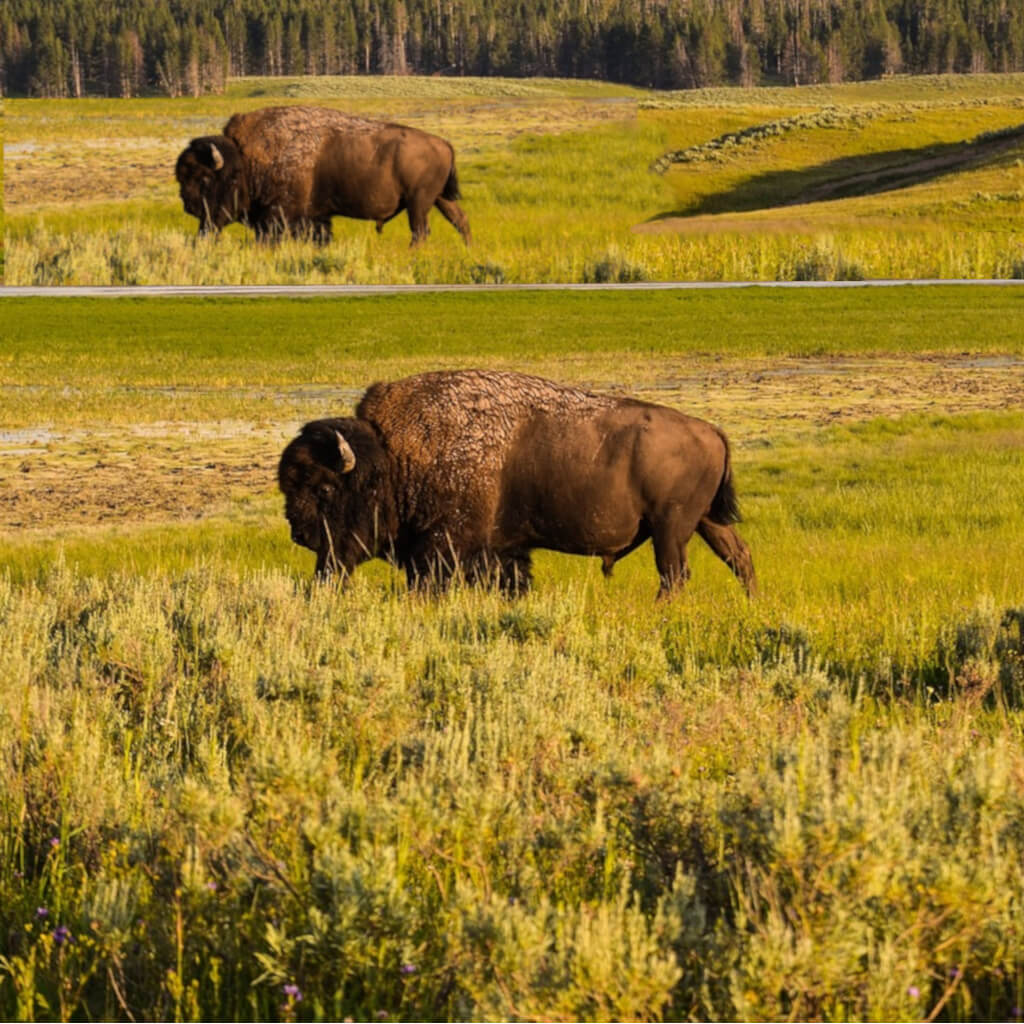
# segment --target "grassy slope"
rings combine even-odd
[[[1019,75],[913,80],[801,90],[715,90],[693,94],[651,94],[596,83],[357,79],[234,83],[226,96],[174,101],[9,102],[8,132],[13,145],[39,147],[8,167],[9,282],[13,283],[383,281],[710,279],[1015,276],[1021,256],[1020,146],[979,168],[962,170],[892,192],[776,211],[777,204],[799,198],[803,186],[931,150],[1022,122]],[[378,239],[365,224],[336,220],[336,242],[326,253],[292,244],[271,252],[251,245],[240,227],[230,230],[222,245],[192,247],[193,221],[181,212],[170,170],[175,155],[192,134],[215,130],[233,108],[304,99],[402,119],[453,139],[476,244],[468,253],[440,218],[427,255],[408,253],[405,229],[394,224]],[[740,147],[725,159],[657,177],[647,169],[665,151],[702,144],[726,132],[819,111],[824,107],[870,115],[863,125],[794,131],[766,144]],[[717,216],[665,221],[664,215],[702,210]]]

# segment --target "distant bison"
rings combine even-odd
[[[200,234],[219,230],[235,220],[249,225],[260,239],[288,233],[326,243],[331,239],[331,217],[339,216],[376,221],[377,230],[403,210],[407,210],[414,246],[429,234],[428,213],[435,205],[469,243],[470,231],[467,217],[456,200],[460,197],[452,147],[447,141],[414,128],[355,117],[328,109],[304,106],[283,106],[236,114],[229,119],[222,135],[194,138],[178,158],[175,172],[186,212],[198,218]]]
[[[445,586],[457,570],[471,580],[490,579],[512,594],[526,590],[531,583],[531,550],[537,548],[599,557],[608,576],[615,562],[652,537],[662,597],[684,583],[689,575],[686,546],[696,530],[752,594],[756,585],[750,552],[732,525],[739,520],[726,437],[715,426],[668,408],[632,399],[595,394],[519,373],[473,370],[429,373],[369,387],[352,417],[309,422],[283,452],[278,471],[293,541],[316,552],[316,572],[323,577],[335,570],[346,575],[367,558],[382,557],[404,570],[411,586]]]

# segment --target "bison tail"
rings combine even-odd
[[[733,486],[731,460],[729,444],[724,434],[720,434],[725,448],[725,458],[722,476],[718,489],[712,501],[707,517],[714,523],[725,526],[734,524],[741,521],[741,517],[738,500]]]
[[[461,195],[455,167],[453,160],[451,169],[443,190],[441,196],[444,200],[454,201],[460,199]]]

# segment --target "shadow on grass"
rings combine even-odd
[[[973,140],[840,158],[798,170],[772,171],[757,175],[727,190],[700,197],[693,202],[675,210],[660,213],[651,218],[652,222],[674,217],[690,217],[709,214],[738,213],[881,193],[925,183],[956,172],[982,166],[1014,148],[1024,149],[1024,128],[1024,124]]]

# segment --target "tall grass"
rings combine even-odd
[[[785,233],[774,225],[765,234],[717,230],[708,236],[672,235],[641,236],[608,234],[576,247],[550,219],[543,243],[533,244],[527,239],[505,241],[499,253],[479,246],[468,252],[457,247],[457,239],[432,239],[430,251],[379,253],[377,236],[339,238],[326,250],[299,241],[282,242],[271,250],[235,233],[216,241],[195,239],[176,231],[143,229],[97,235],[87,231],[57,232],[42,227],[10,241],[7,258],[8,284],[61,285],[101,285],[172,284],[193,285],[269,283],[282,284],[530,284],[557,281],[586,283],[661,281],[835,281],[885,279],[974,279],[1019,280],[1024,276],[1024,239],[998,232],[972,232],[969,238],[951,229],[873,227],[857,231]],[[973,202],[978,206],[1001,205],[999,200],[979,195]],[[1015,194],[1008,201],[1021,205]]]
[[[1024,969],[1016,933],[1020,893],[1021,615],[985,601],[937,624],[936,643],[908,672],[909,691],[894,693],[888,671],[838,674],[802,631],[802,604],[747,608],[732,590],[641,613],[653,588],[609,594],[591,576],[510,603],[486,591],[458,590],[440,599],[409,598],[394,584],[359,575],[345,592],[299,582],[289,574],[200,563],[180,573],[88,577],[59,564],[31,583],[0,579],[0,655],[5,663],[0,738],[9,777],[0,797],[0,922],[10,939],[0,965],[0,1001],[5,1016],[36,1017],[542,1019],[809,1017],[1007,1016],[1020,1000]],[[874,652],[880,664],[904,660],[906,639],[885,630]],[[935,704],[929,684],[940,674],[950,681],[946,699]]]

